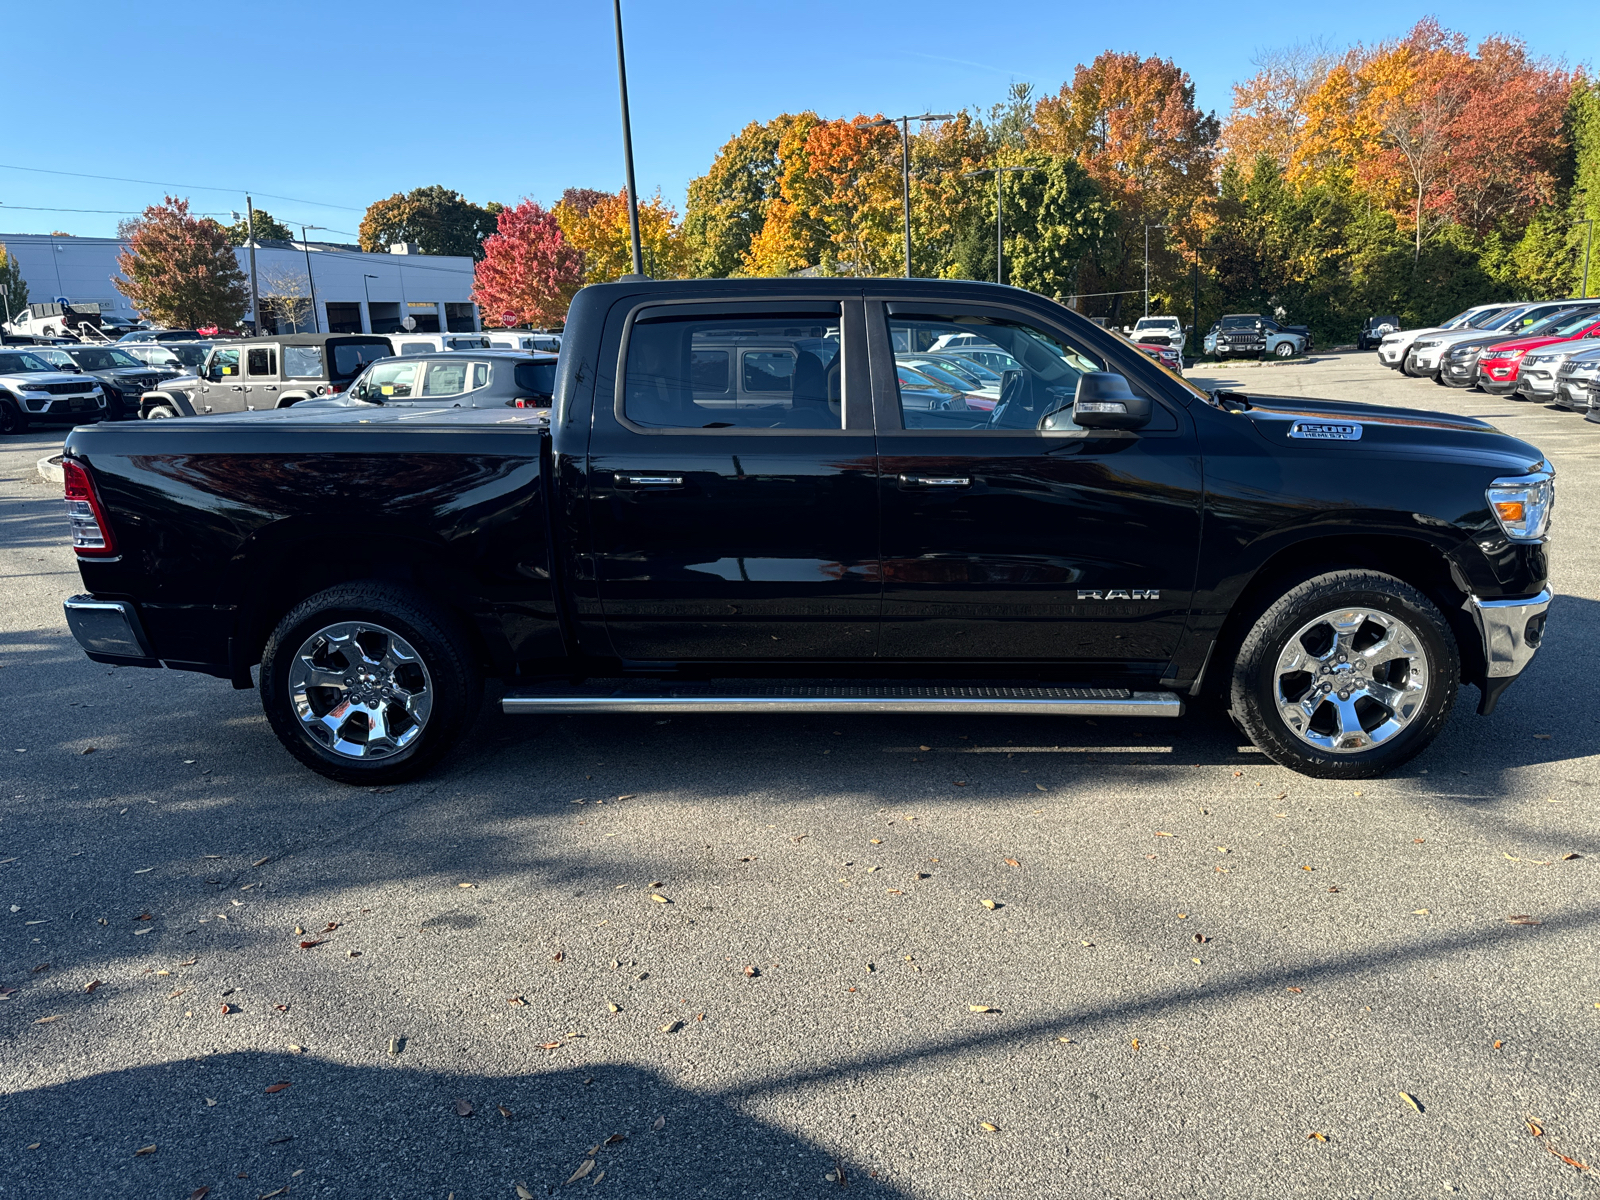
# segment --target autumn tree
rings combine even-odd
[[[275,240],[292,241],[296,236],[289,227],[276,220],[265,210],[257,208],[253,213],[253,228],[256,241]],[[231,245],[247,246],[252,222],[250,215],[241,215],[239,220],[233,224],[225,227]]]
[[[21,272],[20,265],[4,244],[0,244],[0,288],[4,289],[5,300],[0,305],[0,315],[13,316],[23,310],[28,305],[28,288]]]
[[[764,123],[750,122],[722,147],[705,174],[689,182],[683,225],[695,275],[722,278],[742,271],[752,243],[764,229],[772,205],[780,199],[784,164],[783,153],[787,132],[798,124],[809,126],[818,119],[814,113],[782,114]]]
[[[495,233],[498,214],[502,206],[494,202],[481,206],[471,203],[458,193],[437,184],[394,195],[369,205],[359,227],[360,249],[370,252],[382,252],[394,244],[414,242],[427,254],[459,256],[481,260],[483,256],[482,240]]]
[[[522,202],[499,213],[497,232],[484,241],[485,258],[476,265],[473,298],[483,313],[496,320],[504,313],[514,314],[516,324],[542,327],[563,322],[572,297],[582,284],[582,253],[567,241],[554,215],[526,198]]]
[[[570,189],[551,211],[566,242],[582,254],[582,281],[587,284],[616,280],[633,272],[629,213],[626,188],[614,194],[594,193],[589,189]],[[641,246],[646,273],[655,278],[682,278],[688,271],[689,251],[678,222],[678,213],[659,193],[638,204]]]
[[[168,327],[195,328],[211,325],[236,329],[248,307],[248,289],[225,229],[213,219],[191,215],[188,200],[168,196],[162,204],[149,206],[140,217],[122,224],[118,230],[130,243],[116,261],[121,275],[112,282],[143,316]]]
[[[1251,167],[1263,152],[1273,157],[1280,170],[1287,171],[1297,155],[1308,119],[1308,106],[1337,60],[1320,46],[1299,45],[1258,54],[1253,61],[1258,72],[1244,83],[1233,85],[1233,108],[1220,133],[1220,149],[1246,167]]]

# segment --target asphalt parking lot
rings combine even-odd
[[[272,738],[254,693],[179,672],[105,668],[85,660],[65,629],[59,601],[79,588],[57,489],[34,473],[60,430],[0,441],[0,918],[0,1196],[261,1197],[718,1197],[1575,1197],[1600,1195],[1600,997],[1595,640],[1600,624],[1600,428],[1571,414],[1407,380],[1354,353],[1208,372],[1203,386],[1429,407],[1481,415],[1545,450],[1560,475],[1553,535],[1554,601],[1544,650],[1488,719],[1468,687],[1436,745],[1396,775],[1357,786],[1308,780],[1268,764],[1223,720],[636,717],[512,718],[487,704],[470,748],[423,781],[375,791],[334,785],[299,768]]]

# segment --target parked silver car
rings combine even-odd
[[[1559,398],[1558,371],[1573,356],[1600,349],[1600,337],[1591,337],[1558,343],[1553,343],[1527,353],[1521,361],[1518,376],[1517,394],[1533,402],[1554,403],[1567,407]]]
[[[1572,355],[1558,368],[1555,402],[1567,408],[1586,413],[1589,419],[1600,421],[1595,409],[1596,402],[1600,400],[1600,362],[1600,347]]]

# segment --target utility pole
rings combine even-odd
[[[613,0],[624,153],[629,212],[633,275],[637,278],[645,278],[642,252],[632,145],[621,8],[621,0]]]
[[[320,333],[320,319],[317,309],[315,288],[307,237],[307,230],[313,228],[321,230],[325,227],[302,225],[302,247],[306,261],[314,326],[314,332]]]
[[[254,332],[259,335],[261,331],[261,320],[256,259],[256,247],[253,226],[253,199],[247,194],[247,235],[251,293],[251,309]]]
[[[917,120],[921,122],[951,120],[954,114],[924,114],[894,118],[883,118],[865,123],[861,128],[870,128],[896,124],[900,125],[902,148],[905,277],[913,277],[911,230],[909,133],[908,126],[910,120]]]
[[[1045,169],[1037,167],[1014,166],[981,169],[963,173],[963,177],[977,177],[991,174],[995,175],[997,217],[996,234],[997,266],[996,283],[1002,285],[1004,281],[1003,266],[1003,196],[1002,181],[1004,173],[1029,172]]]
[[[1149,293],[1150,289],[1149,274],[1149,230],[1154,229],[1166,229],[1171,228],[1164,224],[1145,224],[1144,229],[1144,273],[1145,277],[1144,288],[1144,316],[1149,317]]]

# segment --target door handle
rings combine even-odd
[[[616,473],[615,482],[620,486],[645,487],[681,487],[685,483],[682,475],[658,473]]]
[[[941,476],[900,474],[899,479],[900,487],[913,489],[930,488],[950,489],[971,487],[972,479],[968,476]]]
[[[240,391],[244,390],[243,385],[231,385],[229,390]]]

